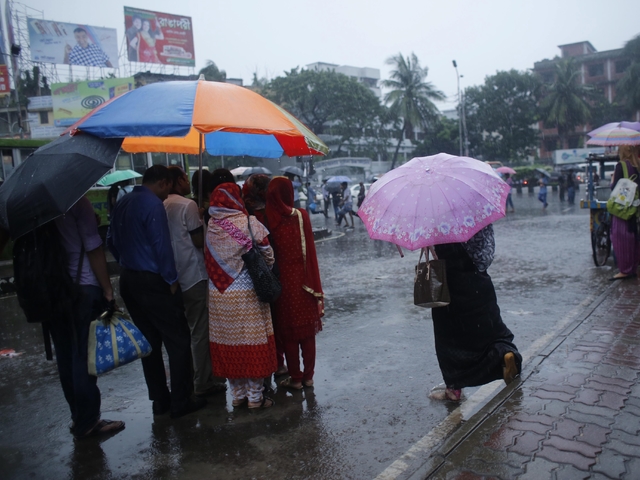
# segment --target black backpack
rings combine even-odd
[[[43,323],[43,332],[45,336],[45,349],[47,353],[47,359],[51,358],[47,323],[54,318],[71,318],[74,302],[78,294],[78,289],[68,272],[67,259],[68,255],[61,241],[60,235],[54,222],[52,221],[18,238],[14,243],[13,253],[14,283],[19,304],[23,310],[28,323]]]

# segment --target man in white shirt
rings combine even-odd
[[[167,214],[178,279],[183,295],[186,315],[191,332],[191,346],[194,370],[194,393],[199,396],[225,391],[226,385],[213,378],[209,347],[208,290],[208,277],[205,266],[202,248],[204,244],[204,230],[200,214],[196,202],[183,197],[191,192],[188,177],[181,168],[173,166],[168,168],[174,185],[164,204]]]

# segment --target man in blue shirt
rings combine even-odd
[[[156,165],[145,171],[141,186],[137,186],[117,203],[113,213],[107,240],[108,247],[123,269],[120,278],[121,295],[134,322],[152,346],[152,354],[141,360],[154,415],[160,415],[170,411],[174,419],[202,408],[207,402],[201,398],[192,398],[193,384],[191,370],[190,334],[187,322],[175,264],[166,212],[163,203],[173,186],[166,166]],[[171,384],[171,393],[167,388],[165,368],[162,356],[163,343],[169,357]]]

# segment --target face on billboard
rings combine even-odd
[[[191,18],[183,16],[139,9],[124,6],[125,20],[125,27],[128,57],[129,62],[152,63],[157,63],[169,65],[195,66],[195,59],[192,26]]]
[[[34,18],[27,18],[28,29],[30,44],[31,60],[36,62],[90,66],[117,68],[118,60],[117,33],[116,29],[95,27],[84,25],[50,21]]]

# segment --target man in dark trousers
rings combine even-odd
[[[189,328],[187,322],[175,264],[166,212],[163,203],[173,186],[166,166],[156,165],[146,170],[141,185],[134,187],[133,191],[117,203],[114,210],[107,240],[110,250],[122,268],[120,283],[121,295],[134,322],[152,346],[152,354],[142,359],[143,368],[154,415],[161,415],[170,411],[173,419],[195,411],[207,404],[204,398],[192,397],[193,383]],[[171,393],[167,387],[165,368],[162,356],[163,343],[169,357],[171,384]]]
[[[67,254],[67,269],[74,283],[78,284],[78,294],[73,303],[72,317],[55,315],[50,321],[50,330],[56,353],[56,359],[61,383],[65,398],[70,406],[72,422],[70,428],[75,437],[80,438],[113,433],[125,428],[124,422],[100,419],[101,396],[96,377],[88,374],[88,343],[90,322],[103,313],[113,299],[113,291],[107,269],[105,257],[94,210],[87,197],[83,197],[65,214],[54,221],[59,233],[61,243]]]

